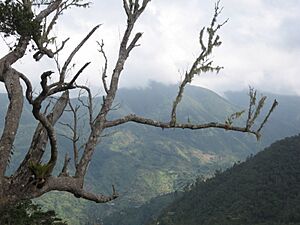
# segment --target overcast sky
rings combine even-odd
[[[229,17],[229,22],[223,27],[220,33],[223,43],[215,52],[213,58],[216,64],[225,67],[218,75],[212,74],[202,74],[199,78],[195,79],[194,84],[211,89],[220,93],[229,90],[240,90],[247,89],[249,85],[264,91],[285,94],[300,94],[300,0],[222,0],[224,9],[219,19],[220,23]],[[200,29],[209,23],[213,13],[215,0],[152,0],[138,22],[135,31],[144,33],[140,42],[141,46],[133,50],[125,66],[120,85],[124,87],[146,87],[151,80],[170,84],[174,84],[179,82],[183,73],[190,67],[200,50],[198,39]],[[91,65],[81,77],[81,81],[93,86],[101,86],[100,73],[103,61],[97,50],[96,40],[104,40],[106,53],[109,59],[109,72],[114,66],[120,38],[125,28],[126,22],[125,14],[122,8],[122,0],[95,0],[89,9],[72,9],[64,14],[54,31],[61,39],[72,37],[61,57],[62,61],[81,38],[97,24],[103,24],[90,41],[79,53],[73,62],[79,67],[87,61],[92,61]],[[30,77],[37,77],[45,69],[54,69],[54,64],[45,59],[40,63],[35,63],[29,54],[16,66]],[[6,46],[1,43],[0,57],[5,54]]]

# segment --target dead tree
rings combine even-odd
[[[210,122],[202,124],[178,123],[176,113],[177,107],[181,101],[186,85],[192,82],[194,76],[210,71],[219,72],[223,67],[214,66],[210,57],[214,49],[222,44],[217,32],[226,22],[218,23],[217,18],[222,10],[218,2],[215,6],[214,14],[210,25],[202,29],[199,36],[200,48],[200,53],[184,76],[179,86],[178,93],[174,100],[169,121],[158,121],[133,114],[109,121],[107,116],[112,108],[119,84],[120,77],[130,53],[137,46],[142,33],[131,34],[138,19],[146,8],[150,0],[123,0],[123,7],[127,17],[127,25],[119,47],[118,57],[112,74],[107,75],[107,59],[103,49],[103,43],[99,43],[101,53],[105,60],[105,64],[101,78],[105,92],[101,106],[97,109],[93,109],[91,91],[86,87],[75,82],[89,64],[85,63],[71,79],[66,79],[66,74],[74,56],[95,31],[99,28],[99,25],[94,27],[73,50],[61,68],[58,66],[58,77],[56,81],[49,82],[49,78],[54,71],[46,71],[40,75],[40,82],[41,90],[38,94],[33,93],[32,82],[24,73],[15,69],[12,65],[22,58],[32,45],[33,59],[38,61],[43,57],[48,57],[54,59],[63,48],[68,39],[62,42],[60,46],[53,50],[51,32],[61,13],[71,6],[85,7],[89,4],[81,0],[50,0],[46,1],[30,0],[12,1],[0,1],[0,32],[6,36],[16,37],[16,43],[7,54],[0,59],[0,80],[5,86],[9,103],[0,142],[0,208],[9,203],[14,203],[24,199],[33,199],[53,190],[69,192],[75,196],[99,203],[108,202],[118,197],[114,187],[110,196],[106,196],[88,192],[84,190],[84,178],[96,147],[100,143],[104,130],[113,127],[130,122],[164,129],[173,128],[198,130],[196,129],[216,128],[253,134],[259,137],[261,130],[277,104],[276,100],[261,124],[257,125],[255,121],[260,113],[265,101],[265,97],[256,102],[256,91],[250,90],[250,103],[245,127],[234,126],[233,120],[241,116],[242,112],[238,112],[229,116],[225,122]],[[89,112],[89,120],[90,132],[84,145],[82,153],[78,155],[76,126],[69,126],[73,133],[74,159],[75,173],[70,175],[67,170],[70,159],[66,154],[64,168],[58,176],[52,173],[57,163],[58,153],[57,135],[54,126],[64,112],[69,102],[69,91],[80,88],[86,90],[88,94],[88,104],[84,104]],[[22,113],[24,95],[32,107],[32,115],[39,123],[32,137],[30,148],[18,168],[10,177],[6,173]],[[48,98],[60,94],[51,110],[46,111],[42,110]],[[42,161],[48,141],[50,146],[50,158],[48,162],[43,164]],[[77,107],[70,107],[76,121]],[[25,90],[22,89],[22,81],[25,85]]]

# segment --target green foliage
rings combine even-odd
[[[6,33],[5,34],[5,36],[16,35],[16,34],[31,37],[33,37],[40,33],[41,28],[39,23],[33,20],[34,16],[34,15],[30,9],[29,9],[21,3],[17,1],[10,0],[0,1],[0,32]]]
[[[236,164],[231,168],[222,173],[216,173],[215,178],[197,182],[191,191],[187,192],[168,207],[158,220],[160,225],[194,225],[198,224],[205,225],[266,225],[300,225],[300,166],[299,162],[300,158],[300,135],[293,137],[284,139],[273,144],[268,148],[254,157],[249,157],[246,162]]]
[[[0,211],[0,224],[7,225],[5,224],[22,225],[68,225],[59,218],[57,218],[55,211],[52,210],[48,211],[43,211],[40,206],[32,203],[31,201],[27,200],[28,201],[23,201],[13,206],[9,206],[7,207],[2,211]]]
[[[33,173],[34,174],[36,179],[44,179],[49,175],[49,171],[51,166],[47,164],[36,163],[34,162],[30,162],[29,164],[29,168]]]
[[[34,20],[34,15],[30,9],[23,4],[18,1],[8,0],[0,1],[0,32],[4,33],[5,36],[17,35],[30,37],[33,38],[40,34],[41,28],[40,24]]]

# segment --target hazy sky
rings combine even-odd
[[[218,75],[212,74],[202,74],[199,78],[195,79],[194,84],[214,90],[220,93],[224,91],[247,89],[249,85],[264,91],[285,94],[300,94],[300,0],[224,0],[220,3],[224,6],[219,22],[229,18],[229,22],[223,27],[220,33],[223,44],[216,50],[213,58],[216,64],[225,67]],[[140,42],[141,46],[133,50],[125,66],[121,81],[121,87],[145,87],[152,80],[167,83],[178,83],[184,71],[189,68],[200,50],[198,39],[200,29],[209,23],[213,13],[215,0],[152,0],[138,22],[135,31],[144,32]],[[82,74],[81,81],[93,86],[101,85],[100,74],[103,60],[97,51],[96,40],[104,39],[106,52],[109,58],[109,72],[114,66],[120,38],[124,30],[126,21],[125,14],[122,8],[122,0],[95,0],[89,9],[72,9],[64,14],[55,32],[61,39],[72,37],[61,57],[61,61],[83,36],[97,24],[103,24],[91,40],[79,53],[74,61],[78,67],[82,65],[87,61],[92,61],[92,65]],[[54,64],[42,59],[42,63],[35,63],[29,56],[24,58],[17,66],[26,74],[31,77],[37,77],[45,69],[53,69]],[[6,47],[1,43],[0,57],[5,53]]]

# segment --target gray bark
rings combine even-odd
[[[220,12],[219,3],[216,4],[215,11],[211,24],[207,29],[202,29],[200,33],[200,42],[201,52],[194,62],[190,70],[186,72],[185,76],[179,87],[178,93],[175,97],[170,115],[170,121],[157,121],[132,114],[112,121],[107,121],[107,116],[112,107],[118,89],[120,77],[130,53],[136,46],[143,33],[136,33],[133,37],[132,32],[136,22],[145,9],[150,0],[136,1],[123,0],[123,5],[127,18],[127,26],[121,41],[117,61],[111,76],[110,85],[106,84],[107,70],[107,62],[102,43],[100,51],[105,59],[105,66],[102,76],[102,80],[106,94],[103,99],[103,103],[93,119],[92,97],[89,88],[75,84],[77,79],[89,63],[85,63],[70,81],[66,81],[66,72],[74,56],[95,31],[99,28],[99,25],[93,28],[71,53],[64,64],[63,68],[59,69],[59,80],[48,85],[48,78],[52,72],[48,71],[43,73],[40,78],[42,91],[37,96],[33,96],[31,81],[23,74],[12,68],[13,64],[24,56],[31,37],[20,37],[15,48],[0,60],[0,82],[4,83],[9,97],[9,104],[5,120],[5,124],[0,142],[0,208],[24,199],[32,199],[54,190],[73,193],[75,197],[82,198],[99,203],[107,202],[119,197],[113,185],[111,195],[107,196],[91,193],[84,190],[84,179],[88,166],[92,159],[96,146],[101,140],[101,135],[105,129],[129,122],[133,122],[141,124],[165,129],[172,128],[193,130],[198,129],[216,128],[254,134],[259,138],[261,130],[278,103],[275,101],[257,130],[253,128],[254,122],[260,113],[265,100],[265,96],[256,104],[254,95],[250,95],[250,104],[247,121],[245,127],[232,126],[232,121],[240,116],[242,112],[232,114],[225,123],[215,122],[210,122],[202,124],[181,124],[176,121],[176,112],[184,93],[185,86],[190,83],[195,75],[209,71],[219,71],[222,67],[214,67],[208,56],[212,53],[213,49],[221,44],[217,31],[225,24],[216,24],[216,19]],[[67,169],[70,158],[66,156],[63,169],[59,176],[54,176],[52,172],[56,164],[58,152],[58,148],[54,126],[64,112],[69,100],[68,91],[75,88],[82,88],[88,92],[89,102],[87,106],[89,116],[90,134],[79,159],[76,143],[77,136],[76,132],[77,126],[75,121],[73,142],[75,159],[74,161],[76,169],[74,176],[68,174]],[[18,129],[23,105],[23,93],[20,79],[26,84],[26,98],[32,106],[33,117],[39,122],[31,141],[31,145],[24,159],[14,174],[10,177],[6,177],[5,173]],[[46,37],[52,28],[62,10],[68,8],[68,0],[54,0],[36,16],[35,20],[40,22],[55,11],[55,13],[47,30]],[[62,48],[53,53],[42,45],[48,40],[35,40],[38,49],[34,57],[38,61],[44,54],[51,58]],[[56,101],[52,110],[48,115],[40,110],[46,99],[56,94],[61,94],[60,98]],[[47,142],[50,142],[51,152],[50,160],[44,165],[41,164]],[[36,167],[47,170],[43,175],[38,177]],[[204,43],[203,36],[204,31],[208,31],[208,40]],[[73,110],[75,120],[77,120],[76,110]],[[23,4],[29,4],[27,0]]]

